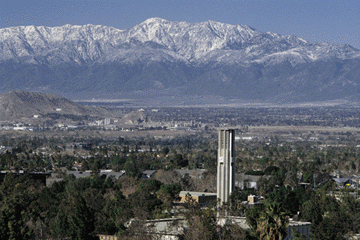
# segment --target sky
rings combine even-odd
[[[120,29],[128,29],[152,17],[158,17],[173,21],[200,22],[210,20],[232,24],[244,24],[264,32],[272,32],[285,35],[294,35],[313,42],[326,42],[336,44],[348,44],[360,50],[360,0],[354,0],[134,0],[130,1],[120,0],[1,0],[0,7],[0,28],[31,25],[40,26],[61,26],[66,24],[79,25],[90,24],[110,26]]]

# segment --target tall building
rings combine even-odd
[[[235,129],[223,128],[219,130],[218,154],[217,171],[217,197],[220,201],[221,206],[224,202],[228,202],[230,194],[233,192],[235,184],[235,150],[234,146],[235,142]]]

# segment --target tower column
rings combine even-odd
[[[230,194],[233,192],[235,184],[235,168],[234,164],[235,160],[235,151],[234,147],[235,139],[235,130],[233,129],[224,128],[219,130],[218,156],[217,169],[217,197],[219,200],[221,205],[226,202],[228,202]]]

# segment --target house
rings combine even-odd
[[[217,193],[201,192],[183,191],[182,190],[179,194],[180,199],[180,203],[184,203],[187,201],[187,197],[189,197],[197,203],[201,205],[201,206],[205,206],[209,204],[211,202],[213,202],[217,200]]]
[[[106,180],[108,178],[112,178],[110,179],[114,180],[118,179],[124,176],[126,172],[125,170],[122,170],[118,172],[108,171],[100,171],[101,178],[105,176]]]
[[[170,240],[177,240],[182,239],[181,237],[184,233],[188,227],[187,221],[184,219],[158,219],[154,220],[147,220],[145,224],[145,225],[148,230],[149,234],[153,236],[153,239]]]
[[[119,172],[108,171],[100,170],[100,172],[99,174],[101,178],[105,179],[109,178],[113,180],[119,179],[120,178],[125,175],[125,171],[123,170]],[[65,170],[65,172],[64,173],[68,175],[72,174],[74,175],[76,179],[81,178],[90,177],[91,175],[91,171],[71,171]],[[51,185],[55,182],[61,181],[64,179],[60,177],[58,177],[58,173],[52,173],[50,178],[47,179],[47,185]]]
[[[237,174],[236,179],[237,179],[235,182],[235,186],[238,187],[243,190],[244,189],[249,188],[253,188],[257,189],[258,187],[258,183],[262,176],[254,175]]]
[[[332,180],[336,183],[338,187],[343,188],[350,185],[356,185],[356,181],[353,181],[351,176],[344,176],[346,177],[338,178],[332,178]]]
[[[90,171],[66,171],[67,176],[68,175],[72,174],[76,177],[74,178],[81,178],[88,177],[92,174],[91,173]]]
[[[118,240],[117,236],[113,235],[99,234],[97,234],[97,235],[99,239],[100,240]]]
[[[284,240],[288,240],[293,239],[294,230],[295,231],[297,231],[308,239],[310,239],[310,234],[311,222],[306,222],[296,221],[290,220],[289,223],[287,233],[287,235]]]
[[[149,178],[153,178],[155,175],[157,171],[158,170],[146,170],[141,173],[141,178],[146,178],[144,179]]]
[[[180,236],[182,236],[188,228],[188,224],[186,220],[182,218],[170,218],[166,219],[162,219],[148,220],[143,221],[138,219],[132,219],[124,226],[129,227],[132,225],[136,225],[140,223],[142,227],[137,233],[139,238],[135,239],[141,239],[141,234],[145,234],[153,239],[166,240],[175,240],[184,239]],[[104,235],[98,235],[101,240],[117,240],[117,238],[110,238],[114,236]]]

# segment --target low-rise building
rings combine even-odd
[[[236,176],[235,186],[238,187],[243,190],[244,189],[249,188],[253,188],[257,189],[258,182],[259,182],[262,176],[254,175],[238,174],[237,178]]]
[[[300,233],[300,234],[304,236],[308,239],[310,239],[310,236],[311,222],[306,222],[296,221],[290,220],[287,232],[287,235],[284,240],[288,240],[293,239],[294,231],[296,231]]]
[[[211,202],[216,202],[217,198],[217,194],[216,193],[202,192],[201,192],[181,191],[179,194],[181,204],[182,203],[184,203],[189,200],[186,198],[189,198],[201,205],[204,206],[208,205]]]
[[[182,239],[181,237],[187,231],[189,227],[187,221],[182,218],[170,218],[166,219],[147,220],[142,223],[145,232],[149,235],[153,237],[153,239],[175,240]],[[294,221],[290,219],[287,232],[288,233],[284,240],[289,240],[293,238],[294,231],[297,231],[308,239],[310,239],[310,234],[311,222],[306,222]],[[228,217],[220,217],[217,219],[217,223],[219,226],[230,225],[237,225],[244,229],[250,229],[245,217],[240,217],[230,216]],[[139,220],[133,219],[128,223],[128,227],[129,226]],[[114,240],[111,238],[107,238],[104,234],[102,240]]]
[[[142,172],[141,177],[144,178],[153,178],[155,175],[157,171],[158,170],[146,170]]]

